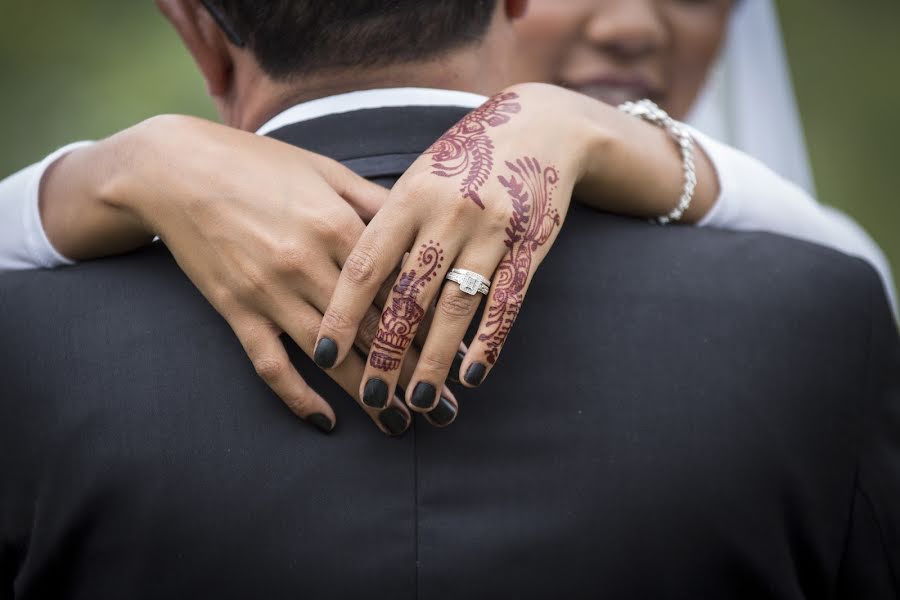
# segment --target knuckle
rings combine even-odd
[[[489,234],[505,233],[505,229],[509,226],[510,212],[508,206],[497,203],[488,203],[485,209],[485,213],[483,221],[483,225],[487,230]]]
[[[257,266],[246,266],[243,270],[239,285],[239,296],[245,298],[255,298],[266,292],[271,283],[265,271]]]
[[[470,316],[474,313],[480,299],[479,297],[467,294],[458,289],[452,289],[448,287],[442,295],[437,307],[439,314],[454,320]]]
[[[283,376],[287,368],[287,364],[284,360],[277,358],[264,356],[254,360],[253,363],[256,373],[263,379],[267,381],[273,381],[277,380]]]
[[[376,272],[378,263],[376,254],[373,250],[367,249],[356,249],[347,259],[343,268],[343,272],[350,281],[357,284],[366,284],[372,280]]]
[[[227,317],[226,312],[230,312],[237,302],[237,298],[234,292],[226,286],[222,285],[217,285],[206,291],[206,296],[211,304],[216,308],[219,313]]]
[[[275,248],[272,254],[272,259],[274,268],[277,273],[286,274],[294,274],[303,270],[306,265],[310,264],[312,257],[312,252],[310,247],[298,241],[292,241],[281,242]]]
[[[409,172],[400,179],[391,191],[390,200],[392,203],[405,204],[415,204],[432,196],[435,192],[434,179],[429,170],[424,170],[413,167]]]
[[[328,242],[332,242],[343,240],[346,235],[346,231],[351,224],[349,220],[342,212],[332,211],[318,214],[310,220],[309,229],[314,236],[322,239]]]

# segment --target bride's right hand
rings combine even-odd
[[[259,375],[296,414],[329,432],[337,420],[329,404],[307,385],[291,363],[280,336],[287,333],[307,355],[312,356],[322,315],[330,300],[344,261],[388,193],[385,189],[359,177],[335,161],[277,141],[191,117],[167,116],[151,119],[99,143],[72,153],[49,170],[42,187],[42,214],[49,237],[60,251],[76,260],[111,255],[136,248],[158,235],[171,251],[183,271],[234,330]],[[406,429],[411,419],[403,401],[393,400],[394,411],[377,411],[359,403],[384,433],[397,434]],[[355,399],[364,368],[364,360],[358,356],[327,373]],[[380,309],[373,306],[356,344],[366,354],[379,322]],[[73,199],[72,181],[85,181],[81,196],[98,199],[90,212]]]

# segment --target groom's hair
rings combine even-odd
[[[208,0],[204,3],[221,10],[221,17],[233,36],[249,48],[267,74],[276,79],[285,79],[323,71],[379,66],[420,61],[480,41],[489,27],[497,0]]]

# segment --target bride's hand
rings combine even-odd
[[[156,234],[165,242],[182,269],[236,333],[259,375],[295,413],[327,432],[335,423],[335,414],[327,402],[306,384],[290,361],[280,336],[286,334],[311,357],[321,318],[334,289],[341,267],[369,220],[385,200],[388,191],[357,176],[335,161],[269,139],[190,117],[157,117],[64,159],[46,180],[47,193],[53,196],[55,183],[72,182],[75,177],[59,177],[65,170],[97,173],[97,192],[107,210],[65,216],[62,208],[75,211],[70,192],[68,205],[44,207],[50,234],[82,235],[82,248],[76,239],[63,247],[75,258],[107,255],[135,247]],[[354,353],[329,375],[355,398],[364,368],[363,358]],[[384,413],[362,406],[381,430],[393,434],[401,433],[410,421],[402,401],[393,400],[394,411]],[[363,327],[348,342],[366,354],[380,315],[376,295],[360,317],[373,327]]]
[[[337,348],[336,360],[319,366],[342,365],[366,311],[385,279],[401,264],[401,273],[386,303],[367,364],[359,395],[365,404],[379,408],[392,398],[401,368],[406,365],[407,352],[424,315],[434,304],[434,317],[406,393],[407,404],[415,411],[430,411],[438,400],[437,391],[451,368],[455,354],[483,297],[466,293],[458,283],[444,283],[450,269],[473,272],[492,282],[480,325],[457,372],[461,382],[470,387],[479,385],[495,364],[523,303],[532,277],[553,244],[565,218],[573,191],[584,195],[590,205],[614,212],[646,217],[667,214],[677,202],[683,185],[680,153],[665,132],[592,99],[552,85],[528,84],[514,86],[488,100],[447,132],[401,178],[348,257],[319,333],[319,347]],[[702,178],[693,207],[684,217],[688,222],[700,218],[716,198],[716,178],[704,156],[698,156],[698,174]]]
[[[383,281],[401,264],[400,275],[386,303],[368,361],[360,394],[364,403],[380,409],[393,395],[401,368],[424,315],[435,305],[433,318],[412,379],[406,389],[407,404],[417,412],[432,410],[438,400],[437,391],[449,372],[455,355],[483,296],[479,292],[467,293],[459,283],[444,283],[450,269],[468,270],[492,281],[482,322],[459,369],[460,381],[469,386],[479,385],[496,361],[524,300],[531,278],[555,240],[566,215],[573,187],[582,173],[579,147],[589,141],[582,121],[540,129],[544,102],[533,90],[517,87],[497,95],[459,122],[421,156],[395,185],[386,203],[367,228],[346,261],[335,293],[325,314],[319,336],[319,346],[337,346],[336,362],[319,366],[342,365],[365,312]]]

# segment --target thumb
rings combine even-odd
[[[386,202],[389,194],[389,190],[362,177],[340,163],[332,161],[330,167],[323,170],[323,176],[328,184],[351,206],[365,223],[369,222]]]

